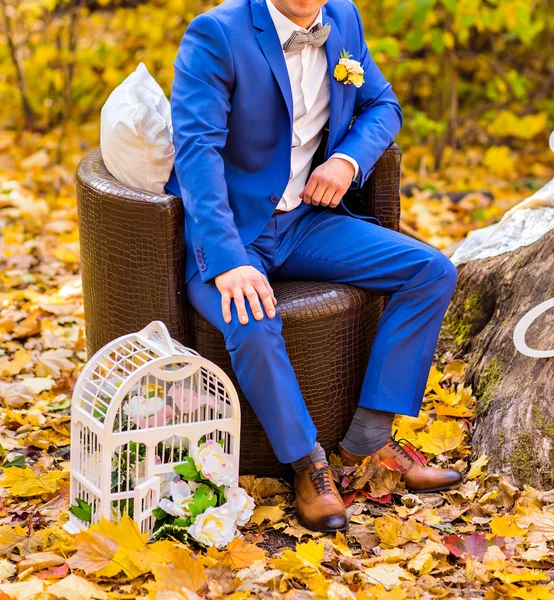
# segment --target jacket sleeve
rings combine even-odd
[[[236,226],[228,200],[227,186],[224,175],[224,164],[221,152],[226,142],[228,131],[227,125],[235,79],[233,58],[228,41],[218,21],[211,15],[205,13],[193,18],[184,34],[174,64],[174,79],[170,97],[175,153],[174,166],[185,209],[185,215],[202,280],[205,282],[230,269],[250,263]]]
[[[360,62],[364,71],[364,82],[356,91],[354,106],[354,113],[356,117],[341,142],[334,148],[334,152],[344,153],[356,159],[360,168],[360,176],[357,181],[353,181],[349,189],[355,189],[363,186],[369,175],[373,172],[375,164],[395,138],[402,126],[403,119],[400,105],[390,83],[387,82],[382,73],[372,58],[367,47],[361,18],[357,6],[352,2],[352,7],[356,16],[362,48]]]

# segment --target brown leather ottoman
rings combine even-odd
[[[107,171],[98,148],[83,157],[77,171],[77,193],[83,286],[88,356],[116,337],[141,329],[151,321],[158,319],[166,324],[172,336],[222,367],[237,386],[242,405],[241,473],[271,476],[288,475],[290,468],[278,462],[259,423],[237,384],[221,333],[187,305],[184,293],[184,245],[183,206],[180,198],[167,194],[157,195],[120,183]],[[308,281],[272,281],[283,323],[283,335],[304,396],[319,432],[319,440],[328,452],[333,450],[347,428],[357,401],[372,342],[383,309],[383,299],[347,285]],[[344,201],[353,212],[375,215],[384,226],[398,230],[400,211],[400,150],[393,144],[381,158],[363,188],[349,191]]]

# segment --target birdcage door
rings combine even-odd
[[[152,514],[153,509],[158,505],[160,493],[160,477],[155,476],[138,485],[134,490],[134,512],[133,517],[142,533],[146,533],[151,531],[154,523],[155,518]]]

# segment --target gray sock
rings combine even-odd
[[[380,411],[358,406],[346,435],[342,441],[342,445],[349,451],[356,454],[365,455],[374,453],[383,446],[391,435],[392,424],[395,417],[395,413]]]
[[[328,464],[324,450],[320,444],[316,441],[314,448],[310,453],[291,463],[290,463],[294,470],[297,472],[303,471],[313,463],[320,462]]]

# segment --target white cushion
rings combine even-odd
[[[155,193],[164,193],[164,187],[170,176],[174,160],[174,151],[170,104],[161,87],[149,73],[144,63],[140,62],[136,70],[114,89],[101,109],[100,132],[100,143],[103,160],[106,167],[113,176],[124,184],[131,185]]]

